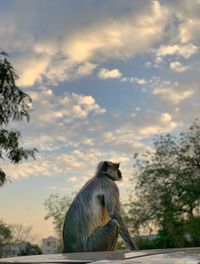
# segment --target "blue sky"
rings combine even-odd
[[[18,85],[33,98],[32,111],[30,123],[10,124],[22,130],[22,143],[27,147],[37,147],[39,152],[35,161],[30,160],[15,167],[5,162],[1,165],[13,181],[2,188],[0,193],[1,205],[1,217],[9,223],[20,223],[33,226],[33,231],[39,239],[54,233],[51,222],[44,220],[45,213],[43,203],[50,194],[57,192],[61,195],[69,195],[80,188],[94,173],[98,162],[102,160],[120,161],[124,180],[119,184],[122,200],[126,199],[130,185],[129,180],[133,173],[132,160],[134,152],[142,152],[152,148],[152,140],[154,136],[164,133],[175,133],[188,127],[199,116],[200,98],[199,85],[200,59],[200,1],[196,0],[153,1],[142,0],[138,1],[118,0],[96,1],[88,0],[66,1],[62,0],[6,1],[0,0],[0,50],[8,51],[11,60],[19,75]]]

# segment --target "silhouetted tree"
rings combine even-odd
[[[69,197],[65,196],[59,196],[59,194],[55,193],[57,194],[52,194],[45,200],[44,205],[44,206],[48,213],[47,214],[45,217],[45,221],[46,220],[51,218],[53,221],[54,229],[58,239],[59,243],[58,247],[58,251],[60,251],[62,248],[63,239],[62,238],[62,233],[64,221],[65,216],[68,209],[71,203],[71,199]]]
[[[0,222],[0,257],[1,257],[3,252],[2,252],[4,245],[10,241],[12,237],[12,233],[11,230],[8,225],[6,225],[1,219]]]
[[[8,54],[4,52],[0,52],[0,159],[4,159],[5,156],[13,163],[18,163],[24,159],[28,159],[28,157],[35,157],[34,154],[36,151],[36,149],[25,149],[20,145],[19,141],[21,136],[20,131],[14,129],[10,130],[7,128],[9,123],[13,121],[21,121],[25,118],[28,122],[30,118],[30,112],[31,100],[30,96],[25,93],[17,87],[15,82],[18,77],[15,70],[7,58]],[[5,173],[0,167],[0,185],[4,184],[7,178]]]
[[[10,241],[11,244],[16,245],[20,243],[25,241],[29,241],[34,240],[34,236],[32,234],[32,226],[25,226],[21,224],[10,224],[9,227],[11,231],[12,235],[12,239]]]
[[[32,243],[27,242],[25,246],[25,248],[21,249],[19,253],[18,252],[18,256],[22,256],[35,255],[41,255],[42,253],[42,252],[39,246],[35,244],[30,244]]]
[[[196,120],[188,131],[181,133],[176,137],[169,134],[157,138],[154,143],[154,151],[145,153],[143,156],[134,155],[134,165],[137,177],[137,181],[135,189],[136,196],[133,199],[129,213],[133,224],[132,227],[138,230],[147,225],[152,229],[157,228],[160,241],[160,247],[179,247],[184,246],[189,242],[185,240],[189,233],[190,239],[190,244],[195,245],[200,244],[200,235],[199,231],[200,221],[200,158],[200,126]]]

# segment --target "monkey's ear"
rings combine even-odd
[[[101,170],[105,172],[108,170],[108,163],[105,161],[104,160]]]

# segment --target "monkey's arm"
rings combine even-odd
[[[130,235],[122,218],[120,214],[120,206],[118,193],[116,193],[114,197],[111,199],[107,196],[105,194],[102,205],[107,209],[109,214],[112,219],[116,219],[118,221],[119,225],[119,233],[125,242],[127,246],[130,250],[134,250],[138,248],[137,247]]]
[[[136,250],[137,248],[137,247],[130,235],[128,230],[125,225],[121,216],[120,213],[116,212],[114,212],[114,213],[111,217],[113,218],[111,219],[116,219],[118,221],[119,225],[119,233],[121,237],[122,237],[125,242],[127,246],[130,250]]]

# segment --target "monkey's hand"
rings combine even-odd
[[[110,221],[111,224],[116,225],[119,229],[120,227],[119,222],[115,219],[111,218]]]

